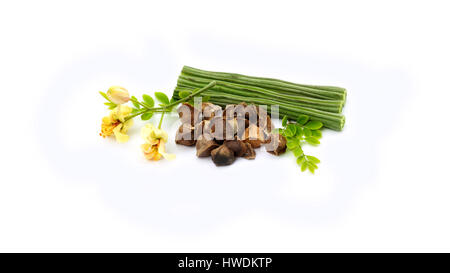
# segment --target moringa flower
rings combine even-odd
[[[129,101],[130,100],[130,96],[128,90],[123,87],[117,86],[112,86],[108,89],[107,93],[107,97],[114,103],[118,105],[123,104]]]
[[[156,161],[163,157],[166,159],[171,160],[175,158],[175,154],[169,154],[165,152],[165,143],[167,142],[168,136],[166,132],[160,129],[155,127],[151,124],[146,124],[141,131],[141,135],[145,142],[145,143],[141,145],[142,150],[145,156],[149,160],[154,160]]]
[[[129,137],[126,133],[133,123],[132,119],[125,121],[125,118],[131,113],[132,109],[131,107],[122,105],[118,105],[117,107],[111,110],[110,115],[103,118],[102,120],[101,131],[100,135],[104,137],[110,136],[114,134],[115,138],[119,143],[123,143],[128,141]]]

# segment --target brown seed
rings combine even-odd
[[[202,120],[202,121],[196,124],[194,128],[194,135],[195,139],[197,139],[203,134],[211,134],[209,126],[210,122],[209,120]]]
[[[226,105],[222,115],[224,116],[222,117],[228,117],[226,118],[230,119],[234,117],[236,117],[236,113],[235,111],[236,105],[232,104],[228,104],[230,105]]]
[[[182,103],[182,104],[177,110],[181,122],[190,124],[194,127],[195,123],[200,122],[200,111],[196,110],[193,106],[187,103]]]
[[[234,139],[235,133],[235,125],[234,120],[227,120],[226,117],[214,117],[214,118],[210,120],[210,131],[215,140],[219,141],[224,140],[230,140]]]
[[[265,142],[264,134],[261,129],[258,126],[251,124],[250,125],[248,128],[246,128],[243,139],[244,141],[250,143],[253,148],[259,148],[263,142]]]
[[[175,140],[176,144],[184,145],[187,146],[191,146],[195,145],[196,141],[194,138],[194,127],[193,127],[188,123],[183,123],[179,128],[177,131]]]
[[[246,151],[243,155],[244,158],[249,159],[255,159],[256,155],[254,148],[252,147],[250,143],[244,142],[246,146]]]
[[[235,156],[237,157],[241,157],[245,154],[247,150],[247,146],[243,141],[239,140],[226,140],[224,143],[224,145],[228,147],[229,149],[233,151]]]
[[[283,135],[279,134],[272,134],[271,137],[272,138],[274,139],[273,144],[272,142],[266,145],[266,151],[277,156],[282,154],[286,152],[286,143],[287,143],[286,139]]]
[[[249,127],[249,123],[248,119],[245,119],[241,117],[236,117],[234,121],[236,130],[236,134],[239,139],[243,139],[245,131],[245,129]]]
[[[211,151],[219,146],[212,138],[210,135],[204,135],[206,134],[202,135],[197,139],[196,145],[197,155],[199,157],[207,157],[211,155]]]
[[[245,118],[250,120],[250,123],[252,123],[252,118],[256,118],[257,121],[258,117],[258,114],[256,105],[252,104],[245,107]]]
[[[208,102],[204,102],[203,104],[202,102],[202,114],[203,120],[209,120],[216,116],[217,115],[221,115],[222,113],[222,108],[219,106]]]
[[[265,131],[266,131],[270,133],[273,127],[273,125],[270,116],[265,112],[261,112],[263,113],[259,115],[257,125]]]
[[[234,152],[231,150],[225,145],[221,145],[221,146],[211,151],[211,155],[212,159],[216,166],[224,166],[232,164],[235,160]]]

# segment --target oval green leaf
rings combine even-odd
[[[310,155],[306,156],[307,159],[313,163],[317,164],[320,163],[320,160],[317,158],[313,156],[308,156]]]
[[[131,100],[132,104],[136,107],[135,108],[139,109],[140,108],[140,104],[138,103],[137,102],[137,98],[135,96],[131,96]]]
[[[161,103],[165,105],[169,104],[169,99],[166,94],[165,94],[161,92],[155,92],[155,96],[157,100],[161,102]]]
[[[109,96],[105,95],[107,94],[101,91],[98,92],[101,94],[102,98],[103,97],[108,101],[112,103],[112,101],[107,97]]]
[[[301,166],[305,160],[305,157],[303,156],[301,156],[297,158],[297,164]]]
[[[307,138],[312,136],[312,131],[308,128],[303,128],[303,135]]]
[[[189,91],[180,91],[178,95],[179,95],[180,98],[184,98],[190,95],[192,93]]]
[[[310,118],[306,115],[300,115],[297,119],[297,123],[301,125],[304,125],[309,119]]]
[[[295,136],[297,132],[297,126],[296,128],[295,124],[288,124],[286,128],[286,130],[290,131],[292,134],[292,136]]]
[[[312,132],[312,136],[317,137],[315,138],[320,139],[322,136],[322,132],[319,130],[313,130]]]
[[[301,166],[301,170],[302,172],[305,171],[308,166],[307,161],[304,161]]]
[[[320,129],[323,125],[321,122],[317,121],[311,121],[309,122],[304,126],[312,130],[316,130]]]
[[[152,97],[146,94],[145,94],[141,97],[143,97],[143,100],[146,106],[148,106],[150,108],[154,107],[154,101]]]
[[[153,116],[153,112],[148,112],[143,114],[142,113],[141,118],[143,120],[148,120]]]
[[[319,143],[321,142],[317,139],[313,137],[308,137],[304,139],[310,144],[315,145],[321,144]]]
[[[316,167],[315,165],[309,164],[308,163],[308,168],[310,172],[314,174]]]
[[[295,157],[300,157],[304,154],[303,153],[302,149],[298,146],[291,151],[293,152]]]

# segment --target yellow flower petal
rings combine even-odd
[[[121,130],[122,133],[126,134],[131,126],[133,125],[133,120],[131,119],[129,120],[127,120],[124,124],[123,122],[123,126]]]
[[[161,141],[158,148],[158,153],[162,155],[165,159],[170,160],[172,160],[176,158],[175,154],[171,154],[165,153],[165,142],[163,141]]]
[[[122,143],[124,143],[128,141],[129,140],[129,136],[121,132],[121,130],[123,126],[123,124],[120,124],[114,128],[113,131],[114,134],[117,141],[117,142]]]
[[[168,134],[164,131],[161,129],[157,128],[152,124],[146,124],[141,130],[141,136],[146,142],[147,143],[156,143],[154,142],[160,139],[161,139],[165,142],[167,142],[168,138]]]
[[[141,130],[141,136],[148,144],[150,141],[149,137],[154,129],[154,126],[151,124],[146,124]]]
[[[132,111],[132,108],[126,105],[119,105],[111,111],[110,116],[112,119],[121,121],[122,123],[125,122],[125,117],[129,115]]]
[[[132,126],[133,122],[132,120],[125,121],[125,118],[132,112],[132,108],[128,106],[123,105],[119,105],[112,110],[108,116],[102,119],[101,131],[100,135],[104,137],[110,136],[110,135],[114,134],[117,141],[121,143],[129,141],[129,136],[126,134],[129,128]]]

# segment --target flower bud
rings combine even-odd
[[[128,102],[130,99],[129,92],[125,88],[118,86],[113,86],[108,89],[107,94],[108,98],[114,103],[119,105]]]

